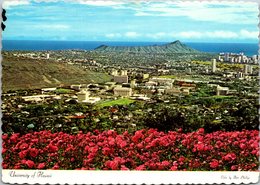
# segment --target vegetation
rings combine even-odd
[[[110,76],[106,74],[102,73],[95,72],[64,63],[45,60],[41,60],[25,59],[19,58],[19,60],[13,57],[4,56],[2,63],[3,71],[2,81],[3,87],[4,92],[9,90],[24,89],[33,89],[47,87],[55,87],[62,84],[65,85],[84,83],[100,83],[110,81]]]
[[[98,107],[104,107],[118,105],[128,105],[134,102],[135,101],[128,98],[122,98],[115,100],[111,100],[105,101],[96,105],[100,106]]]
[[[143,53],[198,53],[200,52],[187,46],[179,41],[176,41],[174,42],[162,45],[141,46],[110,46],[102,45],[95,49],[95,51],[108,52],[124,52]]]
[[[73,91],[69,89],[59,88],[55,90],[55,93],[60,94],[67,94],[72,92]]]
[[[158,77],[163,78],[167,78],[174,79],[178,77],[175,75],[162,75]]]

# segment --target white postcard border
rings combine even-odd
[[[136,171],[95,171],[73,170],[3,170],[0,164],[2,180],[0,183],[17,184],[81,184],[178,184],[215,184],[242,184],[240,183],[249,184],[259,184],[260,170],[256,172],[247,172],[243,171],[233,172],[221,172],[223,171],[212,172],[176,171]],[[239,0],[235,3],[255,3],[259,8],[259,13],[260,11],[260,0]],[[217,1],[203,0],[180,0],[187,2],[215,2]],[[133,2],[164,1],[162,0],[127,0]],[[216,2],[236,2],[229,0],[219,0]],[[0,148],[2,151],[2,139],[0,139]],[[87,1],[107,1],[105,0],[84,0]],[[0,66],[0,74],[2,77],[2,66]],[[109,1],[125,1],[123,0],[106,0]],[[2,51],[2,42],[0,42],[0,47]],[[1,6],[4,0],[2,0],[0,0]],[[6,1],[18,1],[16,0],[5,0]],[[0,57],[0,61],[2,61],[2,54]],[[2,84],[1,77],[0,79],[0,84]],[[0,38],[2,41],[2,32]],[[0,161],[2,164],[2,155]],[[258,26],[260,30],[260,22]],[[44,0],[47,1],[54,1],[52,0]],[[173,0],[165,0],[168,1],[175,1]],[[258,52],[260,55],[260,48]],[[2,118],[2,111],[0,115]],[[259,14],[259,20],[260,18],[260,13]],[[260,40],[259,45],[260,47]]]

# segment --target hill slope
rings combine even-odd
[[[102,45],[96,48],[95,51],[108,52],[121,52],[146,53],[198,53],[199,51],[189,47],[177,40],[177,41],[162,45],[141,46],[112,46]]]
[[[2,67],[2,87],[4,92],[10,90],[25,89],[30,88],[55,87],[61,84],[69,85],[71,84],[88,83],[95,82],[100,83],[105,82],[110,80],[110,76],[103,73],[94,72],[87,70],[87,71],[79,67],[67,64],[55,62],[41,60],[23,59],[19,58],[19,59],[13,57],[3,56]]]

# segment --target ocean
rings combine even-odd
[[[64,50],[73,49],[88,50],[92,50],[99,46],[103,44],[113,46],[142,46],[158,44],[164,44],[167,42],[112,42],[90,41],[48,41],[16,40],[2,40],[3,47],[3,51],[22,50],[38,51],[43,50]],[[258,55],[258,43],[200,43],[182,42],[185,44],[197,50],[204,52],[209,52],[216,53],[227,52],[238,53],[243,52],[246,56]]]

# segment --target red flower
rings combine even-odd
[[[170,165],[170,162],[166,161],[162,161],[161,165],[162,163],[162,166],[166,167]]]
[[[4,154],[7,150],[8,149],[4,148],[2,150],[2,154]]]
[[[179,168],[177,166],[173,166],[169,169],[172,171],[175,171]]]
[[[146,169],[145,166],[146,165],[142,165],[138,166],[135,170],[137,170],[141,171]]]
[[[121,141],[119,145],[121,149],[122,148],[123,148],[127,146],[127,142],[126,141],[122,141],[122,143]]]
[[[210,163],[210,167],[213,168],[217,168],[219,166],[219,162],[217,160],[213,159]]]
[[[51,144],[49,144],[48,147],[49,151],[55,153],[53,152],[57,152],[58,151],[58,147]]]
[[[26,143],[22,143],[19,147],[20,151],[21,150],[27,149],[29,145]]]
[[[121,168],[121,170],[129,170],[129,168],[128,168],[124,165],[122,165]]]
[[[37,167],[37,169],[41,169],[45,168],[46,164],[44,163],[39,163]]]
[[[39,152],[38,149],[34,148],[31,148],[29,152],[30,156],[35,158],[36,157],[37,157]]]
[[[19,158],[22,159],[23,159],[27,156],[28,150],[24,150],[20,152],[19,153]]]
[[[200,128],[198,131],[199,134],[203,134],[204,132],[204,128]]]
[[[236,155],[234,153],[230,153],[226,155],[223,157],[223,160],[227,161],[231,161],[236,159]]]
[[[111,169],[114,170],[118,170],[118,162],[116,161],[111,161],[110,164]]]
[[[246,147],[247,146],[243,143],[242,143],[238,146],[242,149],[245,149]]]
[[[7,140],[8,136],[7,134],[3,134],[2,137],[3,142],[4,141]]]
[[[16,143],[18,138],[18,135],[20,134],[14,134],[10,137],[10,141],[14,143]]]
[[[59,165],[57,164],[55,164],[52,169],[56,170],[59,169]]]
[[[232,165],[231,168],[232,171],[236,171],[238,169],[237,165]]]
[[[29,168],[33,168],[35,165],[35,163],[33,161],[29,160],[28,159],[25,163]]]
[[[197,145],[197,150],[200,151],[204,151],[205,147],[204,144],[200,143],[198,144]]]

